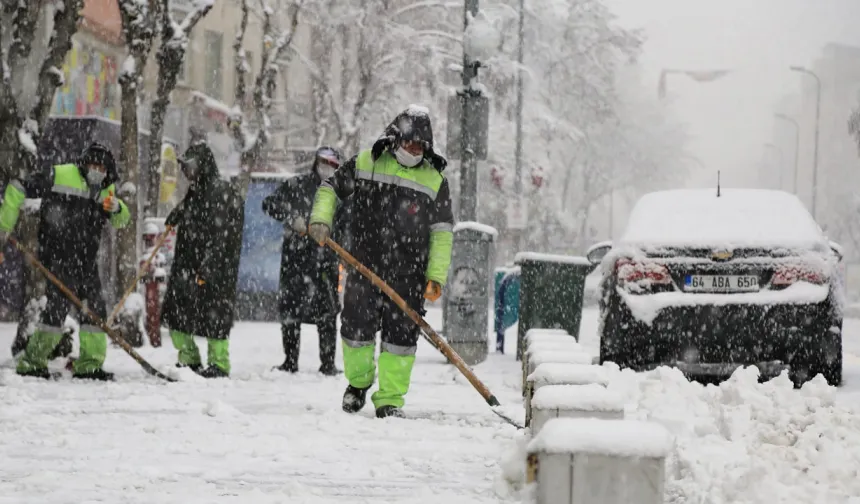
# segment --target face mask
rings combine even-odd
[[[396,160],[403,166],[408,167],[414,167],[418,165],[423,159],[423,153],[418,155],[414,155],[405,150],[403,147],[398,147],[394,152]]]
[[[87,180],[90,185],[95,186],[99,186],[104,180],[107,174],[93,170],[89,170],[87,174]]]
[[[331,166],[321,165],[318,168],[319,175],[323,181],[334,175],[337,169]]]

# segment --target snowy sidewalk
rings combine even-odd
[[[428,419],[375,419],[370,405],[354,417],[339,410],[345,379],[318,376],[317,342],[309,330],[302,338],[301,373],[292,377],[269,369],[282,361],[280,327],[275,324],[237,323],[231,346],[234,369],[232,379],[208,381],[186,372],[181,383],[162,384],[147,376],[119,349],[111,347],[106,368],[117,372],[117,383],[50,382],[20,378],[6,366],[0,374],[0,503],[201,503],[206,502],[279,503],[372,502],[493,503],[503,501],[496,493],[501,455],[518,432],[494,416],[483,400],[441,355],[422,340],[405,411]],[[518,367],[513,357],[493,355],[475,370],[505,405],[520,406]],[[168,370],[176,358],[168,340],[161,349],[143,348],[140,352],[159,368]],[[0,350],[8,352],[15,326],[0,324]],[[438,327],[440,313],[430,311],[431,323]]]

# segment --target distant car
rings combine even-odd
[[[797,196],[780,191],[749,189],[706,190],[664,190],[643,196],[632,209],[625,232],[618,243],[599,243],[587,251],[590,262],[601,265],[600,325],[600,362],[612,361],[623,367],[644,370],[663,365],[675,366],[691,376],[728,376],[740,365],[758,365],[763,377],[774,376],[786,368],[797,386],[821,373],[832,386],[842,382],[842,317],[843,291],[840,273],[841,249],[829,241]]]

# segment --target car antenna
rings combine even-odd
[[[717,197],[720,197],[720,172],[718,169],[717,186]]]

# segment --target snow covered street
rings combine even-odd
[[[7,361],[0,373],[0,503],[195,503],[200,502],[309,503],[342,502],[481,503],[517,501],[520,464],[507,462],[522,434],[493,415],[481,398],[435,350],[422,341],[405,411],[417,419],[374,419],[370,407],[353,417],[339,410],[345,380],[318,376],[317,344],[309,333],[302,340],[301,372],[296,377],[269,370],[282,360],[279,326],[273,324],[239,323],[232,338],[233,378],[207,382],[188,371],[177,384],[165,384],[145,375],[120,349],[110,348],[106,368],[118,373],[117,383],[48,382],[17,377]],[[628,416],[664,422],[679,437],[668,465],[667,503],[858,503],[860,483],[860,320],[847,320],[845,326],[845,384],[838,392],[817,383],[795,392],[785,380],[758,385],[751,373],[742,371],[720,387],[690,384],[673,370],[663,369],[647,374],[612,371],[610,386],[628,399]],[[519,366],[510,350],[505,356],[494,354],[475,370],[508,409],[520,413]],[[161,349],[143,348],[140,352],[164,370],[172,366],[176,355],[167,340]],[[582,328],[583,343],[593,348],[597,313],[587,309]],[[0,348],[7,353],[15,326],[0,324]],[[441,313],[431,309],[430,321],[438,327]],[[512,351],[516,334],[511,330],[505,345]]]

